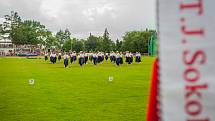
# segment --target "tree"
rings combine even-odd
[[[60,49],[60,46],[56,37],[52,35],[52,33],[48,31],[46,34],[47,34],[47,39],[43,41],[43,45],[44,45],[46,49],[49,48],[55,48]]]
[[[41,44],[46,40],[48,36],[47,35],[48,31],[45,27],[45,26],[40,24],[40,22],[30,20],[26,20],[26,21],[20,23],[17,27],[12,29],[11,33],[10,35],[12,39],[13,37],[12,41],[14,44],[19,45],[27,44],[34,45]]]
[[[132,52],[136,52],[137,51],[143,53],[148,53],[148,44],[153,31],[154,30],[147,30],[145,31],[136,31],[126,32],[124,36],[123,35],[122,49],[123,51],[127,51],[127,50]]]
[[[98,46],[100,45],[99,42],[99,38],[95,36],[90,34],[90,35],[87,39],[85,43],[85,50],[90,51],[98,51],[99,50]]]
[[[71,50],[72,42],[72,40],[66,40],[63,45],[62,48],[64,51],[68,51]]]
[[[79,40],[75,38],[73,38],[72,45],[73,52],[74,51],[79,52],[83,50],[84,50],[84,44],[85,40]]]
[[[14,34],[12,33],[14,28],[15,30],[21,23],[21,18],[18,14],[17,12],[11,11],[10,15],[5,15],[4,18],[5,22],[4,20],[3,24],[1,24],[1,30],[2,28],[1,33],[1,37],[5,39],[9,39],[13,41],[15,39],[10,35]]]
[[[56,38],[57,38],[60,44],[64,44],[65,41],[64,36],[64,32],[61,30],[59,30],[56,34]]]
[[[65,42],[71,39],[70,37],[71,35],[70,31],[67,29],[65,29],[65,31],[60,30],[56,33],[56,37],[60,45],[62,46],[66,43]]]
[[[109,33],[106,27],[104,34],[103,35],[102,49],[102,51],[106,52],[110,52],[112,49],[113,51],[113,47],[111,39],[109,37]]]
[[[72,39],[70,38],[71,34],[69,30],[70,29],[65,29],[64,34],[64,40],[67,40]]]
[[[68,40],[66,40],[66,41],[63,46],[64,47],[62,47],[64,51],[70,51],[72,48],[72,51],[80,52],[80,51],[84,50],[84,44],[85,40],[79,40],[75,38],[72,39]]]
[[[122,41],[119,41],[117,38],[116,43],[116,51],[122,51]]]

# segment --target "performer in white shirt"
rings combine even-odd
[[[49,53],[45,52],[45,61],[49,60],[48,59],[48,54]]]
[[[117,50],[116,55],[116,65],[119,66],[120,64],[120,54]]]
[[[57,60],[57,56],[55,52],[53,54],[53,64],[55,64]]]
[[[69,57],[67,53],[65,53],[64,56],[64,63],[65,69],[68,65],[68,59]]]
[[[73,62],[75,62],[77,58],[76,53],[76,51],[73,51],[72,56]]]
[[[58,61],[60,62],[62,57],[60,56],[63,54],[59,53],[58,54]]]
[[[108,57],[109,53],[105,53],[105,60],[108,61]]]
[[[130,59],[129,64],[131,64],[133,63],[133,55],[131,51],[129,55],[129,61]]]
[[[81,50],[78,56],[78,58],[80,66],[83,66],[84,62],[84,54]]]
[[[90,50],[89,57],[89,59],[92,63],[93,59],[93,54]]]
[[[54,55],[51,51],[50,57],[50,61],[53,65],[54,61]]]
[[[70,52],[69,57],[70,55],[70,62],[72,65],[73,61],[73,52]]]
[[[97,60],[98,58],[97,53],[94,52],[93,55],[93,61],[94,65],[97,65]]]
[[[130,55],[129,51],[126,51],[125,58],[126,56],[126,62],[128,65],[129,61],[129,55]]]
[[[88,53],[84,52],[84,63],[87,64],[88,60]]]
[[[123,52],[120,52],[120,64],[123,64]]]
[[[136,56],[135,60],[137,63],[141,62],[141,54],[138,52],[137,51],[135,56]]]

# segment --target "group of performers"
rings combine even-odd
[[[99,64],[104,62],[104,60],[108,61],[109,57],[111,62],[111,63],[115,63],[118,67],[119,66],[122,64],[123,64],[123,59],[125,56],[125,62],[128,64],[132,64],[134,56],[135,56],[135,62],[139,63],[140,61],[141,63],[141,54],[138,52],[137,52],[134,54],[128,51],[124,52],[126,53],[120,52],[113,52],[113,51],[109,53],[99,52],[90,52],[88,53],[81,51],[77,54],[74,50],[74,52],[65,52],[63,56],[64,62],[64,66],[65,68],[68,67],[69,63],[69,59],[71,64],[75,62],[76,62],[77,59],[79,64],[81,66],[88,64],[89,61],[93,63],[95,65]],[[50,56],[50,62],[53,64],[55,64],[57,60],[60,62],[62,57],[61,58],[62,54],[60,53],[53,52],[51,53],[45,53],[45,61],[49,60],[48,59],[48,56]]]

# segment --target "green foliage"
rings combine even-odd
[[[122,51],[122,41],[119,41],[117,38],[116,43],[116,48],[115,46],[116,49],[114,50],[118,51]]]
[[[71,37],[71,35],[70,31],[67,29],[65,29],[65,31],[60,30],[57,32],[55,37],[57,38],[59,44],[61,49],[66,49],[64,48],[68,49],[68,42],[66,42],[71,40],[70,35]]]
[[[12,41],[13,43],[17,45],[22,44],[28,44],[35,45],[39,44],[43,42],[43,40],[47,38],[47,31],[49,31],[45,29],[45,26],[40,24],[40,22],[28,20],[27,20],[23,22],[18,26],[12,29],[11,35]]]
[[[12,43],[18,45],[22,45],[26,44],[33,45],[38,45],[48,47],[52,46],[49,44],[54,44],[55,39],[53,38],[52,33],[45,28],[45,26],[36,21],[32,20],[28,20],[22,21],[20,16],[19,16],[17,12],[13,12],[13,10],[10,15],[5,15],[5,21],[1,26],[1,35],[8,38],[9,39],[11,39]]]
[[[70,39],[65,42],[62,48],[63,48],[63,50],[68,52],[68,51],[72,50],[73,51],[79,52],[84,50],[84,44],[85,40],[79,40],[75,38],[71,39]]]
[[[138,52],[136,51],[143,53],[147,53],[148,51],[148,44],[151,37],[153,31],[151,29],[150,31],[146,30],[147,31],[136,31],[126,32],[124,36],[123,37],[122,50],[124,51],[128,51],[126,50],[133,52]]]
[[[106,52],[111,52],[109,51],[113,50],[113,45],[111,39],[109,37],[109,33],[106,27],[104,34],[103,35],[103,40],[101,46],[102,44],[102,48],[101,51]]]
[[[62,47],[62,48],[64,51],[68,51],[72,49],[72,43],[71,45],[72,41],[71,39],[66,41],[65,42]]]
[[[101,37],[97,37],[95,36],[90,34],[90,35],[87,39],[85,43],[85,50],[90,51],[96,51],[100,50],[102,38]]]
[[[79,40],[74,38],[72,42],[73,42],[72,45],[72,50],[78,52],[85,50],[84,45],[84,41],[86,40]]]
[[[5,15],[4,17],[5,21],[2,23],[0,29],[1,27],[1,34],[0,34],[2,38],[7,39],[11,39],[13,41],[14,38],[11,37],[11,35],[13,31],[13,29],[17,28],[21,23],[21,18],[18,14],[17,12],[11,11],[10,15]]]

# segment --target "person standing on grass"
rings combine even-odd
[[[53,64],[55,64],[57,60],[57,56],[55,51],[53,55]]]
[[[116,54],[112,51],[110,55],[110,59],[112,63],[113,61],[115,64],[116,58]]]
[[[123,52],[120,52],[120,64],[123,64]]]
[[[134,63],[133,62],[133,55],[131,51],[129,55],[130,59],[130,64]]]
[[[60,63],[61,57],[61,53],[58,53],[58,60]]]
[[[105,57],[105,53],[103,52],[101,52],[102,61],[101,61],[103,64]]]
[[[120,64],[120,54],[117,50],[116,57],[116,65],[119,66]]]
[[[133,56],[131,52],[129,53],[128,51],[127,57],[128,61],[127,59],[127,64],[132,64],[133,60]]]
[[[105,60],[108,61],[108,53],[105,53]]]
[[[136,55],[135,60],[137,63],[141,62],[141,54],[138,52],[137,51],[135,57]]]
[[[73,53],[71,51],[69,55],[70,55],[70,62],[72,65],[73,61]]]
[[[97,57],[98,59],[97,60],[98,65],[101,61],[102,59],[101,54],[98,50]]]
[[[50,61],[53,65],[53,53],[51,52],[50,57]]]
[[[78,54],[79,65],[82,66],[83,66],[84,62],[84,54],[81,50],[79,56]]]
[[[110,60],[112,63],[113,59],[113,52],[114,51],[110,52]]]
[[[126,51],[125,58],[126,56],[126,62],[128,65],[129,61],[129,51]]]
[[[65,53],[64,56],[64,67],[67,68],[68,64],[68,59],[69,57],[67,53]]]
[[[88,60],[88,53],[84,52],[84,63],[87,64]]]
[[[116,54],[117,53],[113,52],[113,61],[115,64],[116,60]]]
[[[48,59],[48,53],[45,52],[45,61],[49,60]]]
[[[93,61],[94,65],[97,65],[97,61],[98,57],[96,53],[94,51],[93,56]]]
[[[89,55],[89,59],[92,63],[93,59],[93,54],[90,50]]]
[[[75,62],[77,58],[76,53],[76,51],[73,51],[72,56],[73,62]]]

